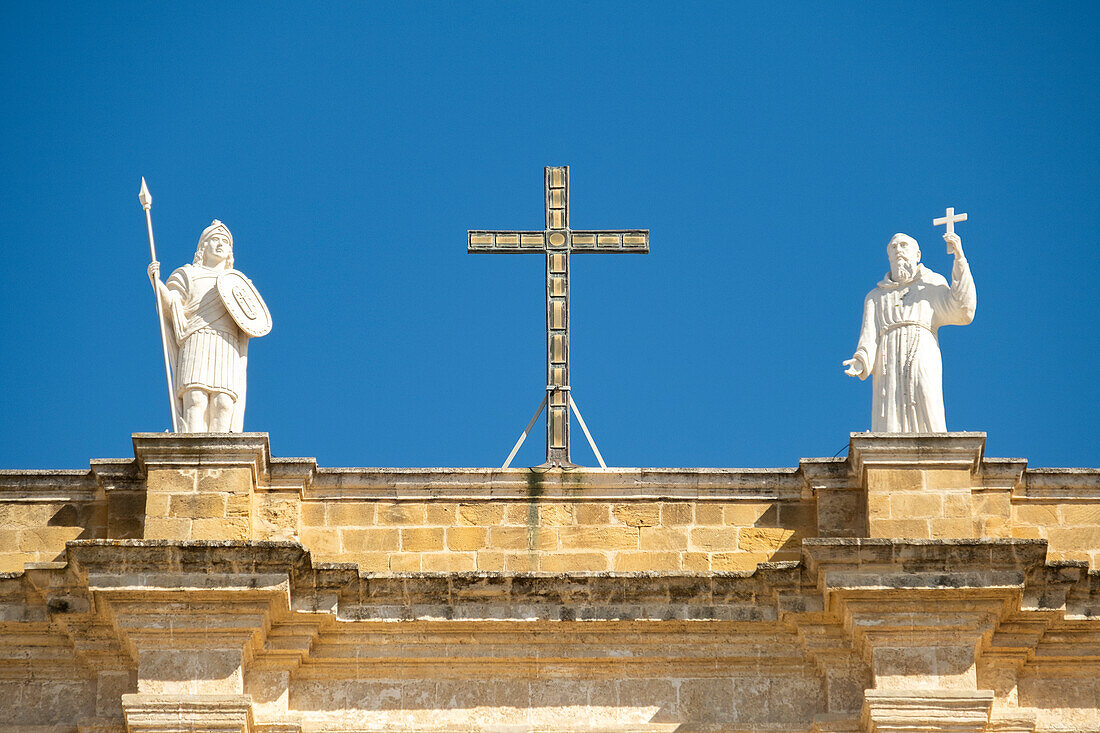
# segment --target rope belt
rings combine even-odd
[[[899,321],[894,323],[886,325],[880,330],[879,335],[880,337],[887,332],[900,327],[909,326],[914,326],[922,328],[934,334],[931,328],[927,325],[921,322],[915,321]]]
[[[915,337],[908,345],[907,353],[902,369],[901,378],[906,394],[906,400],[911,408],[916,407],[915,390],[915,380],[913,374],[914,361],[920,341],[920,331],[916,331]],[[900,321],[884,326],[879,333],[879,339],[888,332],[895,329],[909,326],[922,328],[935,336],[935,334],[929,326],[920,321]],[[885,375],[885,360],[881,360],[883,375]]]

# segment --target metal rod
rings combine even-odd
[[[503,470],[509,468],[512,461],[528,435],[541,413],[547,402],[547,397],[544,395],[534,415],[529,422],[502,466]]]
[[[176,401],[173,389],[173,382],[165,326],[165,322],[159,290],[157,286],[157,282],[153,282],[160,333],[172,422],[170,432],[177,432],[179,428],[179,422]],[[139,198],[145,213],[151,257],[151,261],[157,262],[151,218],[151,212],[152,198],[149,192],[143,176]]]
[[[568,396],[569,405],[576,416],[581,427],[599,463],[601,468],[607,468],[603,458],[594,441],[585,422],[582,417],[570,392]]]

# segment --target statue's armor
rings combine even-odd
[[[241,349],[242,336],[237,325],[226,309],[217,291],[216,284],[219,271],[196,265],[185,265],[174,272],[167,282],[169,290],[178,293],[180,300],[173,303],[173,317],[179,349],[175,373],[175,386],[177,397],[192,388],[201,388],[211,392],[223,392],[237,399],[243,386],[244,370]]]

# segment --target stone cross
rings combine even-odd
[[[933,222],[934,226],[946,225],[946,234],[954,234],[954,223],[967,220],[967,214],[964,213],[956,215],[954,207],[947,207],[944,217],[935,219]]]
[[[538,253],[546,255],[547,395],[547,417],[546,466],[570,466],[569,403],[570,378],[569,317],[570,304],[569,277],[569,256],[571,252],[648,253],[649,230],[571,230],[569,226],[569,170],[567,166],[545,168],[545,229],[541,231],[504,231],[468,230],[468,253]]]

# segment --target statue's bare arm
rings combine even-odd
[[[152,261],[148,267],[148,273],[150,280],[157,292],[157,294],[161,301],[167,307],[170,303],[173,297],[173,292],[159,279],[160,265],[159,261]]]

